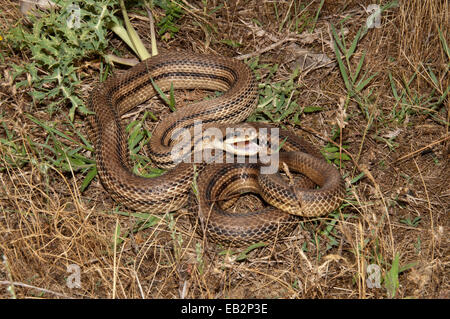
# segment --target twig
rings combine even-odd
[[[105,56],[105,59],[107,63],[112,64],[115,62],[120,64],[129,66],[133,66],[139,63],[139,60],[136,58],[124,58],[116,56],[112,54],[109,54]]]
[[[431,208],[431,204],[428,191],[423,176],[419,167],[416,160],[414,159],[413,159],[421,180],[425,193],[428,205],[428,208],[430,216],[431,240],[432,245],[431,254],[431,260],[434,260],[435,245],[434,234],[434,229],[433,212]]]
[[[447,135],[438,140],[429,144],[428,145],[421,148],[406,155],[405,155],[398,159],[393,162],[394,163],[401,161],[414,155],[425,150],[426,149],[430,148],[435,145],[443,142],[449,139],[450,139],[450,135]]]
[[[134,271],[134,276],[135,274],[136,281],[138,285],[139,291],[141,295],[141,298],[144,299],[145,299],[144,293],[142,287],[141,283],[140,282],[138,275],[136,271]]]
[[[214,29],[214,25],[213,25],[206,19],[200,16],[193,11],[193,10],[201,12],[202,11],[197,8],[196,8],[190,4],[190,3],[185,0],[182,0],[182,1],[185,5],[190,7],[192,10],[184,6],[180,3],[179,2],[177,3],[181,8],[185,10],[189,13],[193,15],[195,17],[202,20],[212,28]]]
[[[375,189],[379,196],[383,204],[389,230],[390,239],[391,241],[392,253],[393,259],[395,255],[395,246],[392,227],[392,223],[391,223],[387,204],[384,197],[380,187],[373,176],[368,168],[364,167],[362,167],[362,171],[365,175],[372,183],[374,185]]]
[[[112,299],[115,299],[116,297],[117,276],[117,267],[118,269],[117,260],[117,243],[119,235],[118,233],[120,228],[119,220],[118,216],[116,219],[116,223],[114,233],[114,237],[113,252],[114,256],[113,263],[113,278]]]
[[[287,176],[289,179],[289,185],[292,186],[294,185],[294,179],[291,173],[290,172],[289,168],[287,164],[283,162],[283,166],[282,168],[284,172]]]
[[[245,59],[254,57],[271,50],[281,45],[286,42],[295,41],[298,39],[294,38],[287,37],[274,43],[273,44],[266,47],[258,50],[254,52],[236,57],[237,60],[243,60]]]
[[[33,289],[47,293],[54,294],[54,295],[69,299],[75,299],[73,298],[60,293],[43,288],[38,287],[34,286],[19,282],[1,281],[0,280],[0,285],[6,285],[19,286],[27,288]]]

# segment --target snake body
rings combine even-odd
[[[190,205],[198,208],[198,214],[203,232],[216,242],[240,246],[282,237],[293,229],[298,223],[297,216],[310,217],[322,216],[338,208],[344,197],[344,187],[343,180],[338,171],[324,160],[318,150],[289,130],[280,129],[279,138],[283,143],[282,149],[278,156],[278,166],[286,163],[290,170],[304,174],[303,178],[289,182],[280,174],[261,174],[261,163],[226,163],[206,166],[197,176],[198,194],[197,205]],[[270,206],[258,210],[239,212],[230,212],[226,201],[244,193],[255,193],[260,195]],[[266,128],[270,130],[276,127],[266,124],[248,123],[256,129]],[[316,184],[320,188],[313,188]]]
[[[204,125],[226,127],[243,121],[256,109],[257,97],[257,85],[252,71],[242,62],[229,58],[189,53],[174,52],[150,58],[138,64],[126,72],[112,77],[94,89],[87,104],[94,114],[90,119],[94,134],[93,139],[96,151],[98,173],[104,186],[114,200],[132,209],[157,213],[163,213],[176,210],[186,205],[191,193],[194,173],[199,174],[198,185],[200,206],[199,212],[205,212],[214,198],[206,198],[203,192],[206,188],[210,187],[208,196],[216,193],[211,191],[219,185],[216,177],[211,185],[211,171],[202,169],[210,165],[199,165],[196,172],[192,164],[183,162],[175,164],[170,154],[174,143],[173,134],[180,129],[193,130],[196,121],[201,120]],[[212,100],[198,102],[168,115],[160,121],[153,131],[150,143],[151,160],[160,167],[169,169],[165,174],[154,178],[145,178],[134,174],[131,170],[127,141],[121,122],[121,116],[133,108],[157,94],[155,85],[163,91],[168,91],[173,85],[173,89],[192,89],[199,88],[224,92],[224,94]],[[284,130],[290,142],[286,144],[288,157],[295,170],[306,170],[314,182],[324,187],[319,190],[309,190],[302,193],[290,186],[291,196],[280,187],[280,177],[260,178],[266,189],[260,194],[272,204],[276,206],[288,196],[295,200],[299,195],[303,198],[300,205],[313,203],[310,210],[305,210],[302,206],[297,212],[307,216],[320,215],[335,209],[339,204],[343,196],[343,188],[342,179],[337,171],[320,158],[320,154]],[[291,228],[292,215],[271,208],[264,211],[263,214],[251,212],[242,220],[238,216],[230,217],[228,213],[219,209],[218,216],[226,216],[226,218],[210,219],[211,215],[201,218],[202,224],[210,222],[207,230],[212,239],[219,242],[248,243],[275,236],[280,230],[285,231]],[[225,170],[221,176],[230,176],[235,181],[254,174],[259,164],[244,165],[240,167],[240,171],[245,173],[238,175],[239,167],[227,164],[216,164],[214,169]],[[241,185],[244,190],[256,190],[256,183],[253,177]],[[307,147],[306,161],[291,151],[304,151]],[[260,215],[249,229],[248,217]],[[214,177],[220,176],[214,171]],[[278,198],[275,193],[284,197]]]

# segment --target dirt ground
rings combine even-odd
[[[333,44],[331,25],[338,26],[337,32],[345,37],[347,49],[369,17],[368,6],[379,1],[325,1],[320,8],[321,1],[216,1],[180,1],[184,14],[176,21],[179,31],[156,36],[160,55],[169,50],[183,50],[237,57],[259,58],[255,71],[261,83],[284,83],[300,68],[293,81],[297,89],[290,97],[296,104],[294,112],[276,123],[295,131],[330,156],[342,156],[334,162],[346,181],[347,196],[340,208],[328,216],[300,221],[294,232],[285,238],[254,249],[220,247],[197,235],[188,211],[184,209],[157,220],[151,215],[131,211],[113,201],[96,176],[86,189],[80,190],[87,171],[60,169],[46,146],[64,138],[46,130],[29,116],[67,132],[76,140],[88,135],[88,123],[81,113],[76,114],[72,126],[68,118],[68,106],[49,114],[45,103],[33,104],[29,86],[16,87],[17,82],[27,80],[26,76],[14,79],[12,64],[30,64],[29,50],[13,48],[4,38],[0,43],[3,61],[0,65],[0,253],[0,298],[377,298],[449,298],[449,242],[448,238],[450,201],[450,106],[447,94],[449,86],[449,57],[441,38],[449,44],[449,1],[402,1],[382,13],[379,25],[370,29],[359,41],[346,66],[354,73],[364,55],[364,60],[359,77],[373,77],[357,96],[351,95],[339,66]],[[99,80],[100,57],[92,57],[82,62],[79,89],[85,99]],[[0,35],[3,39],[11,26],[19,22],[21,14],[15,1],[1,0]],[[150,49],[149,21],[145,11],[129,7],[131,22]],[[158,118],[169,110],[158,97],[135,110],[126,120],[141,118],[148,109]],[[204,91],[175,93],[177,105],[181,107],[206,96]],[[120,52],[127,57],[134,56],[124,43],[110,33],[110,52]],[[80,273],[80,288],[67,285],[78,269]],[[162,8],[155,8],[153,14],[157,22],[165,16]],[[157,121],[148,119],[144,125],[150,132]],[[85,150],[82,155],[95,160],[95,153]],[[378,273],[380,287],[373,286]],[[255,119],[262,120],[265,115],[259,112]],[[120,72],[127,68],[116,66],[114,70]],[[373,264],[376,272],[367,269]]]

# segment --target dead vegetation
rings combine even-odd
[[[338,211],[325,218],[305,221],[287,238],[250,251],[219,247],[200,238],[195,231],[196,226],[184,210],[158,219],[150,215],[129,212],[112,201],[96,178],[84,192],[79,189],[85,176],[78,171],[63,171],[48,160],[45,146],[51,138],[47,131],[30,119],[29,114],[43,122],[50,121],[63,132],[87,134],[87,124],[83,116],[77,115],[71,128],[64,110],[49,115],[45,105],[35,105],[27,93],[28,87],[16,88],[11,65],[28,63],[27,52],[15,50],[6,43],[2,43],[0,75],[0,254],[3,258],[0,268],[0,297],[5,298],[366,298],[388,298],[395,291],[395,298],[449,298],[449,211],[450,205],[449,130],[450,112],[448,97],[434,105],[449,87],[449,57],[442,45],[438,29],[449,44],[449,1],[399,1],[399,5],[383,12],[380,28],[371,28],[359,42],[349,65],[354,71],[363,54],[365,58],[363,71],[375,76],[361,94],[370,95],[363,107],[349,94],[336,60],[330,25],[341,26],[349,45],[369,15],[364,9],[374,1],[324,2],[317,19],[320,1],[238,1],[216,1],[180,1],[185,13],[178,23],[180,30],[172,35],[162,34],[158,44],[161,52],[178,49],[230,56],[259,56],[258,64],[279,65],[270,81],[274,83],[288,79],[300,64],[300,71],[296,79],[301,91],[293,97],[300,108],[319,107],[316,112],[301,112],[297,119],[289,118],[281,123],[293,129],[320,148],[336,144],[350,159],[341,162],[341,171],[347,182],[348,199]],[[14,2],[8,0],[1,3],[4,9],[0,16],[0,35],[4,35],[11,25],[19,23],[20,14]],[[98,78],[99,62],[91,59],[79,71],[91,75],[80,84],[86,97]],[[383,282],[380,289],[367,286],[367,267],[371,264],[379,265]],[[140,13],[131,13],[132,23],[148,44],[148,18]],[[69,288],[66,283],[72,272],[67,267],[74,264],[81,268],[81,288]],[[186,104],[203,96],[200,91],[176,95],[177,103]],[[169,111],[156,99],[139,110],[151,109],[156,116]],[[119,40],[113,39],[110,43],[115,50],[128,51]],[[258,70],[262,82],[270,73],[270,68],[262,68]],[[156,8],[154,14],[158,21],[165,13]],[[393,289],[385,288],[389,277],[392,281]],[[154,122],[150,121],[146,125],[150,130]]]

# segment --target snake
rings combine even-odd
[[[113,200],[133,210],[160,214],[175,211],[186,206],[197,207],[200,233],[206,234],[212,241],[239,246],[271,239],[289,232],[295,225],[296,215],[310,217],[324,215],[336,209],[341,204],[344,194],[343,180],[339,172],[322,158],[321,154],[311,145],[287,129],[280,130],[279,136],[284,142],[282,150],[277,153],[277,158],[293,170],[305,175],[317,186],[300,187],[287,182],[280,174],[258,174],[265,163],[193,163],[189,160],[174,162],[173,150],[179,141],[179,132],[194,132],[200,120],[204,130],[216,127],[226,135],[226,129],[239,127],[256,109],[258,98],[258,86],[253,71],[243,62],[227,57],[186,52],[169,52],[144,60],[123,73],[116,74],[96,86],[89,95],[87,105],[91,112],[88,118],[92,128],[91,138],[95,149],[98,175],[102,184]],[[215,98],[196,102],[163,116],[153,130],[149,143],[150,159],[157,166],[167,170],[161,175],[150,179],[133,173],[122,116],[137,106],[157,95],[173,89],[199,89],[224,92]],[[266,209],[231,214],[223,205],[216,205],[223,197],[244,192],[256,192],[270,204]],[[243,125],[257,130],[266,129],[273,130],[274,126],[257,123],[247,123]],[[224,148],[239,144],[231,137]],[[186,147],[194,154],[195,141]],[[243,141],[244,148],[252,143]],[[192,192],[195,184],[197,192]]]

